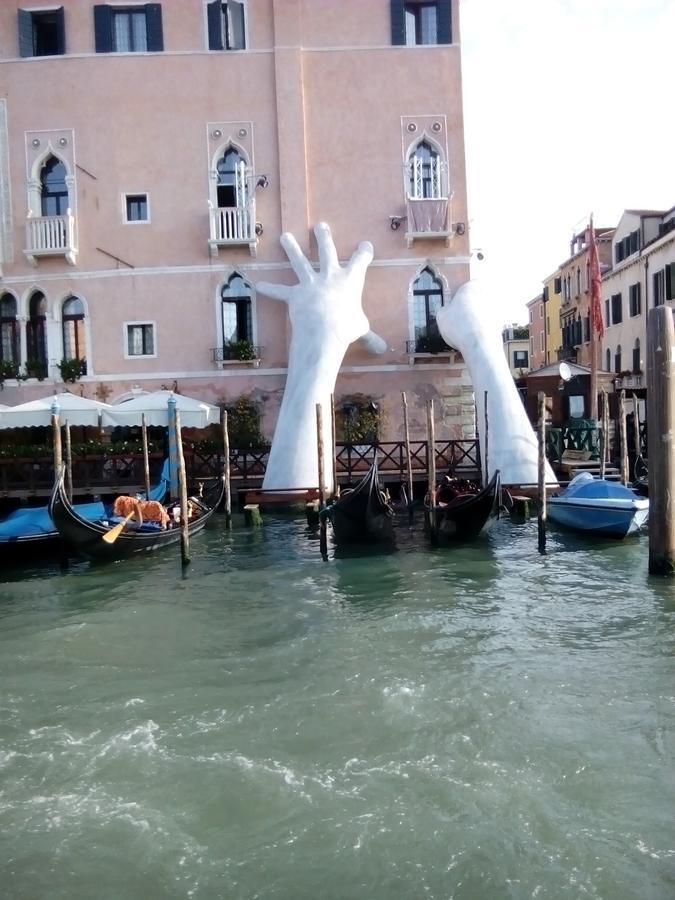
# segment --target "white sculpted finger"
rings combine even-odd
[[[360,344],[366,349],[376,354],[382,354],[386,352],[387,348],[387,344],[385,340],[374,332],[370,331],[359,339]]]
[[[321,272],[325,275],[335,272],[339,267],[339,262],[337,253],[329,225],[324,222],[319,222],[314,229],[318,247],[320,267]]]
[[[286,232],[281,235],[280,242],[285,251],[298,278],[302,282],[311,281],[314,277],[314,271],[311,265],[303,253],[294,236],[290,232]]]
[[[280,300],[286,302],[290,300],[292,290],[292,286],[279,283],[272,283],[261,281],[255,284],[257,292],[274,299]]]
[[[365,241],[360,243],[357,249],[352,256],[347,267],[350,274],[358,277],[364,279],[368,267],[372,261],[374,256],[374,252],[373,245],[369,242]]]

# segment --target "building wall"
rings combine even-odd
[[[470,426],[471,388],[460,357],[410,357],[405,342],[411,339],[411,283],[427,265],[444,285],[444,304],[469,276],[469,243],[462,112],[458,0],[452,2],[453,45],[392,46],[389,0],[330,2],[326,0],[259,0],[247,3],[247,50],[208,51],[206,5],[196,0],[163,0],[162,7],[164,51],[153,53],[95,53],[93,1],[65,0],[66,52],[63,56],[18,58],[18,2],[0,4],[0,69],[6,101],[0,105],[1,174],[2,274],[0,290],[17,298],[21,328],[25,327],[30,293],[38,288],[46,296],[50,369],[48,382],[7,383],[3,401],[13,403],[43,395],[58,378],[57,362],[61,359],[61,305],[72,294],[85,304],[88,372],[80,384],[89,396],[103,385],[113,398],[137,384],[148,390],[177,380],[180,390],[213,402],[251,393],[264,405],[266,433],[271,436],[286,373],[289,328],[285,305],[254,293],[258,280],[296,282],[278,239],[283,231],[291,231],[310,260],[317,257],[312,228],[319,220],[330,223],[341,261],[347,261],[361,240],[373,241],[376,258],[367,275],[363,303],[373,329],[387,340],[386,356],[371,357],[355,345],[348,351],[336,388],[336,397],[358,391],[381,399],[390,436],[399,432],[400,390],[408,391],[412,422],[425,431],[424,403],[433,395],[444,410],[440,435],[462,437]],[[452,221],[467,225],[447,238],[406,241],[407,223],[392,231],[389,217],[405,215],[404,163],[407,150],[426,130],[447,152]],[[230,141],[248,152],[254,173],[267,176],[268,187],[256,189],[256,219],[263,228],[254,256],[246,246],[219,247],[217,256],[209,254],[209,205],[215,161]],[[36,196],[29,188],[50,146],[64,159],[73,182],[71,192],[78,253],[73,266],[62,257],[26,258],[26,213]],[[253,286],[255,343],[262,348],[260,363],[214,365],[211,351],[219,345],[219,291],[235,271]],[[125,358],[124,322],[154,322],[157,352],[153,358]],[[148,192],[150,222],[124,223],[123,194]]]
[[[530,368],[531,372],[545,365],[545,353],[544,349],[545,341],[545,318],[546,306],[543,301],[543,296],[539,295],[527,304],[529,325],[529,346]]]

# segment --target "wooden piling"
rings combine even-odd
[[[53,436],[53,453],[54,471],[55,479],[58,475],[62,462],[62,446],[60,420],[59,413],[53,411],[51,416]]]
[[[334,394],[331,394],[330,405],[331,403],[331,436],[332,448],[331,452],[333,484],[333,494],[336,498],[339,497],[340,492],[337,477],[337,457],[336,434],[335,401]]]
[[[68,420],[66,420],[64,429],[65,435],[65,457],[66,461],[65,480],[66,493],[69,500],[72,504],[73,496],[72,459],[72,448],[70,426]]]
[[[609,454],[609,401],[607,391],[603,390],[601,440],[600,469],[600,478],[604,480]]]
[[[435,436],[434,405],[433,398],[427,402],[427,422],[428,444],[428,492],[429,524],[433,534],[435,531],[435,505],[436,471]]]
[[[405,392],[402,392],[401,397],[402,397],[404,432],[407,485],[408,514],[411,521],[413,516],[413,481],[411,457],[408,412],[407,400]]]
[[[226,528],[231,528],[232,522],[231,478],[230,455],[228,420],[228,411],[223,409],[222,420],[222,427],[224,454],[224,472],[225,492],[224,499]]]
[[[178,475],[181,515],[181,558],[183,566],[187,565],[190,561],[189,548],[188,509],[187,486],[185,461],[183,452],[181,427],[180,420],[180,413],[174,404],[174,409],[178,467]]]
[[[319,494],[319,509],[323,510],[325,506],[324,465],[324,452],[322,410],[321,403],[316,403],[316,418],[317,438]],[[327,552],[327,527],[326,516],[320,516],[320,549],[322,556],[326,556]]]
[[[640,436],[640,421],[638,401],[638,396],[634,393],[632,394],[633,412],[633,432],[634,438],[635,460],[641,455]]]
[[[538,549],[541,554],[546,552],[546,523],[547,517],[546,498],[546,395],[541,390],[538,394],[538,435],[539,439],[538,454],[538,486],[539,502],[538,525]]]
[[[143,455],[144,473],[145,496],[147,500],[150,498],[150,471],[148,446],[147,429],[145,413],[141,413],[141,420],[142,444]]]
[[[619,423],[620,445],[620,475],[621,481],[624,485],[628,485],[629,476],[628,457],[627,434],[626,409],[625,398],[625,390],[621,389],[619,400]]]
[[[485,429],[484,452],[484,462],[485,468],[484,485],[486,486],[489,482],[488,451],[489,441],[488,428],[489,430],[488,417],[488,392],[484,391],[484,425]]]
[[[262,525],[262,518],[259,505],[257,504],[246,504],[244,507],[244,517],[245,525],[249,527]]]
[[[649,484],[649,573],[656,575],[675,576],[675,507],[672,501],[675,496],[675,331],[672,308],[662,305],[649,310],[647,321],[647,417],[649,460],[648,472]]]

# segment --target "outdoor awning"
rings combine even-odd
[[[62,423],[68,422],[72,426],[99,426],[100,418],[105,411],[113,408],[108,404],[67,392],[64,392],[10,407],[0,409],[0,429],[50,426],[53,408],[58,414]]]
[[[102,417],[102,426],[141,426],[144,413],[146,426],[169,427],[169,399],[175,399],[180,415],[181,427],[203,428],[220,422],[220,411],[217,406],[167,390],[162,390],[139,395],[129,400],[107,407]]]

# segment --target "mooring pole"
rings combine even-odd
[[[674,377],[675,331],[672,309],[664,304],[649,310],[647,322],[647,417],[649,460],[648,474],[649,485],[649,574],[675,576],[675,386]]]
[[[427,421],[428,443],[428,487],[429,509],[429,524],[433,535],[435,532],[435,503],[436,481],[435,427],[434,418],[434,403],[432,398],[427,402]]]
[[[339,489],[337,477],[337,458],[336,435],[336,429],[335,406],[334,394],[331,394],[331,437],[332,453],[331,451],[332,461],[333,489],[333,494],[336,498],[339,497]]]
[[[486,486],[489,482],[488,451],[489,442],[488,431],[489,427],[488,414],[488,392],[484,391],[484,414],[485,436],[484,446],[485,452],[485,472],[484,485]]]
[[[180,415],[175,402],[173,406],[175,425],[178,466],[181,515],[181,557],[183,567],[190,562],[189,545],[187,485],[185,463],[183,451],[181,426],[180,421]]]
[[[638,401],[638,396],[634,393],[632,394],[633,408],[633,428],[635,452],[635,461],[641,455],[640,438],[640,421]]]
[[[150,499],[150,476],[149,457],[146,418],[145,420],[145,413],[141,413],[142,445],[143,453],[144,473],[145,495],[146,499]]]
[[[320,550],[324,558],[327,554],[327,527],[326,516],[321,514],[325,506],[324,477],[324,450],[323,433],[322,410],[321,403],[316,403],[316,417],[317,439],[319,493],[320,527]]]
[[[619,423],[620,445],[620,460],[621,458],[620,473],[621,481],[624,485],[628,484],[629,477],[628,460],[627,433],[625,390],[621,389],[619,403]]]
[[[546,520],[547,516],[546,501],[546,396],[541,390],[538,394],[538,435],[539,439],[538,454],[538,482],[539,502],[538,525],[538,549],[541,554],[546,552]]]
[[[60,407],[55,397],[51,407],[51,416],[53,436],[53,453],[54,475],[56,480],[62,463],[62,450],[61,433],[59,413]]]
[[[407,484],[407,494],[409,520],[413,519],[413,482],[409,430],[408,409],[405,391],[401,393],[403,410],[404,432]]]
[[[601,440],[600,474],[600,478],[604,479],[606,471],[606,466],[609,447],[609,408],[608,393],[603,389]]]
[[[230,529],[232,522],[231,485],[230,456],[228,421],[228,411],[224,408],[222,416],[222,425],[224,456],[224,467],[225,495],[225,519],[226,527]]]
[[[64,424],[65,440],[65,446],[66,468],[65,474],[66,482],[66,491],[68,499],[72,504],[73,496],[72,458],[72,450],[71,435],[69,422],[67,418]]]

